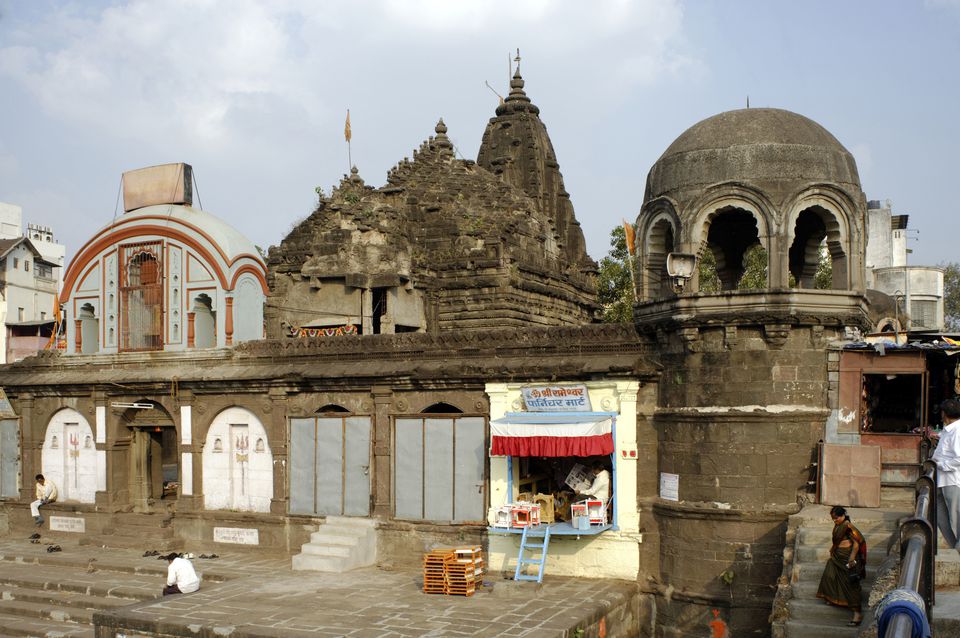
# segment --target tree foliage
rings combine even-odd
[[[743,258],[744,266],[744,272],[737,285],[737,290],[755,290],[767,288],[767,251],[758,243],[746,251]],[[721,292],[722,286],[717,271],[716,261],[713,252],[707,247],[701,254],[698,260],[699,291],[703,293],[712,293]]]
[[[625,231],[623,226],[616,226],[611,233],[610,244],[611,248],[607,256],[600,261],[597,279],[598,293],[598,300],[603,309],[602,321],[610,323],[632,322],[634,297],[631,269],[632,260],[628,260]]]
[[[953,262],[937,264],[944,272],[944,312],[945,330],[951,332],[960,332],[960,264]]]

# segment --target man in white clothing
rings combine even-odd
[[[601,463],[595,463],[592,467],[593,480],[590,486],[581,492],[582,496],[589,497],[602,500],[605,504],[609,499],[610,495],[610,474]]]
[[[162,592],[164,596],[173,594],[184,593],[191,593],[197,591],[200,585],[200,579],[190,561],[176,553],[171,553],[166,556],[168,563],[168,574],[166,584]]]
[[[31,512],[37,526],[41,526],[44,520],[39,511],[39,507],[48,503],[56,501],[58,495],[56,486],[51,480],[47,479],[41,474],[37,474],[35,478],[36,482],[35,497],[37,499],[30,503]]]
[[[956,549],[960,549],[960,420],[960,397],[944,401],[941,405],[941,414],[944,425],[939,441],[932,458],[937,467],[937,508],[938,526],[948,544]]]

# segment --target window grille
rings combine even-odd
[[[163,326],[162,251],[160,242],[146,242],[121,246],[120,300],[121,330],[121,351],[139,351],[160,350],[163,346]]]

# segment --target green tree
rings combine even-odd
[[[953,262],[939,263],[938,266],[944,270],[944,311],[945,329],[950,332],[960,332],[960,264]]]
[[[755,290],[767,288],[767,251],[758,243],[746,251],[743,256],[744,272],[737,285],[737,290]],[[715,293],[721,291],[722,287],[718,274],[714,254],[710,249],[706,247],[698,258],[699,293]]]
[[[597,279],[598,293],[598,300],[603,309],[602,321],[610,323],[632,322],[634,297],[633,284],[629,263],[633,263],[633,259],[628,261],[625,231],[623,226],[617,226],[612,230],[610,243],[611,249],[607,256],[600,261]]]

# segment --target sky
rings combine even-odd
[[[591,256],[598,260],[609,251],[610,231],[624,219],[636,220],[649,168],[676,137],[703,118],[747,105],[788,109],[818,121],[855,155],[867,199],[892,200],[895,214],[910,214],[912,265],[960,261],[954,247],[960,232],[960,196],[953,190],[960,173],[960,0],[869,0],[786,2],[766,0],[354,0],[347,2],[304,0],[0,0],[0,201],[22,206],[24,221],[50,226],[70,256],[118,213],[119,178],[125,170],[172,162],[191,163],[196,183],[195,204],[227,221],[264,249],[277,243],[315,208],[317,186],[328,192],[350,168],[343,130],[346,111],[351,109],[352,159],[368,185],[382,186],[388,170],[419,146],[442,116],[460,156],[475,160],[484,126],[509,88],[510,61],[519,47],[525,87],[548,129]]]

